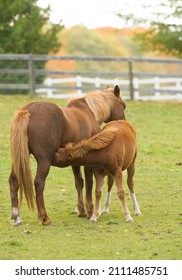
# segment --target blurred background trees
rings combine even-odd
[[[63,28],[62,24],[51,24],[49,20],[50,12],[50,7],[43,9],[37,6],[37,0],[18,0],[14,1],[10,0],[0,0],[0,53],[25,54],[47,54],[51,52],[57,52],[61,45],[60,39],[57,35]],[[13,76],[9,74],[0,74],[0,83],[8,82],[19,83],[25,83],[28,81],[28,77],[24,76]],[[14,68],[27,69],[27,62],[21,61],[0,61],[0,68]],[[36,62],[36,68],[44,68],[44,62]],[[40,76],[37,78],[40,83],[44,78]],[[7,91],[0,90],[2,92]]]
[[[67,29],[63,27],[62,22],[56,24],[50,23],[50,7],[42,8],[37,5],[38,0],[0,0],[0,53],[27,54],[51,54],[79,56],[112,56],[127,57],[131,56],[152,57],[182,57],[182,1],[176,0],[160,0],[150,1],[138,0],[134,6],[134,1],[126,0],[101,0],[104,8],[105,3],[111,3],[110,8],[111,13],[115,13],[121,20],[121,28],[104,27],[100,28],[90,29],[83,25],[77,25]],[[123,72],[127,71],[127,64],[99,62],[100,61],[63,61],[53,60],[47,62],[45,66],[47,69],[56,70],[103,72]],[[0,83],[27,83],[28,77],[22,75],[16,76],[0,73]],[[27,62],[21,61],[0,61],[0,69],[6,68],[23,69],[27,69]],[[35,61],[34,67],[38,69],[44,68],[44,61]],[[149,67],[147,63],[145,66],[138,64],[137,71],[146,71]],[[39,75],[35,83],[41,83],[45,77]],[[171,68],[165,70],[163,66],[159,66],[161,72],[170,72]],[[150,65],[150,72],[155,71],[155,65]],[[180,71],[173,66],[175,72]]]
[[[64,27],[60,24],[52,24],[49,22],[50,10],[49,6],[45,9],[40,8],[37,4],[37,0],[18,0],[14,1],[10,0],[0,0],[0,53],[21,53],[23,54],[27,53],[38,54],[47,54],[51,51],[56,52],[60,46],[60,40],[58,40],[57,33]]]
[[[145,27],[146,31],[136,35],[137,40],[144,49],[157,50],[171,54],[179,58],[182,58],[182,0],[162,0],[151,2],[153,1],[145,1],[139,0],[136,4],[135,10],[130,8],[132,7],[126,6],[124,10],[117,11],[117,15],[122,19],[126,21],[130,26],[140,26]]]

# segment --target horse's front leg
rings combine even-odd
[[[91,218],[90,219],[91,222],[97,222],[98,218],[101,213],[101,199],[103,184],[104,180],[104,176],[101,174],[97,172],[94,172],[95,177],[96,181],[95,197],[95,201],[93,214]]]
[[[50,169],[50,163],[47,161],[41,161],[37,162],[37,171],[36,176],[34,182],[35,185],[36,199],[38,214],[39,219],[41,220],[43,225],[47,225],[51,224],[51,221],[48,216],[46,211],[45,206],[43,194],[44,189],[45,185],[45,181]]]
[[[10,193],[11,201],[11,208],[12,206],[11,215],[11,220],[13,221],[13,225],[16,226],[22,224],[22,220],[19,214],[18,196],[18,192],[19,188],[18,182],[15,173],[14,175],[13,167],[10,175],[9,178]]]
[[[86,215],[84,206],[83,197],[83,189],[84,183],[81,172],[80,167],[81,166],[72,166],[72,168],[75,180],[75,185],[77,192],[78,197],[77,206],[77,212],[79,217],[85,217]]]
[[[84,167],[85,179],[86,196],[86,206],[87,218],[91,218],[93,213],[93,204],[92,197],[93,181],[93,169],[89,167]]]

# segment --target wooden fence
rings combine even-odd
[[[66,98],[78,96],[82,96],[86,91],[90,90],[103,88],[104,83],[112,85],[117,84],[121,86],[124,97],[134,99],[141,99],[145,100],[150,99],[182,99],[182,60],[178,59],[158,59],[131,57],[133,58],[113,57],[92,57],[58,56],[32,55],[0,54],[0,62],[6,64],[6,61],[24,61],[27,66],[26,70],[17,68],[11,69],[4,67],[4,66],[0,68],[0,75],[27,76],[27,83],[5,83],[0,82],[0,90],[5,89],[11,91],[12,89],[17,90],[28,90],[31,95],[40,94],[45,94],[49,97]],[[121,69],[124,62],[127,66],[127,71],[123,72],[116,72],[112,71],[106,72],[65,71],[63,68],[58,71],[52,71],[44,69],[40,69],[36,68],[36,62],[46,62],[51,60],[70,61],[70,60],[79,61],[94,61],[107,62],[107,66],[111,62],[120,63]],[[163,64],[165,70],[165,65],[177,65],[179,69],[174,73],[159,73],[157,70],[159,64]],[[137,71],[135,64],[138,63],[144,64],[148,63],[150,65],[155,64],[156,66],[155,73],[151,73],[149,65],[149,71],[141,72]],[[43,75],[46,78],[42,84],[36,82],[36,78]],[[56,79],[50,78],[54,76],[63,77],[63,78]]]

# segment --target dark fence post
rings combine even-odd
[[[128,72],[129,84],[129,88],[130,96],[131,100],[134,100],[134,93],[133,78],[133,69],[132,58],[129,58],[128,63]]]
[[[35,94],[35,82],[34,71],[33,58],[31,53],[29,56],[28,64],[29,72],[29,94],[32,96],[36,95]]]

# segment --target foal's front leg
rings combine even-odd
[[[23,221],[22,220],[19,214],[18,192],[19,188],[17,179],[14,173],[13,169],[13,167],[10,175],[9,178],[10,193],[11,201],[12,210],[11,213],[11,220],[13,221],[13,225],[16,226],[22,224]]]
[[[101,200],[102,191],[104,180],[104,176],[101,174],[97,172],[94,172],[95,177],[96,181],[95,198],[95,202],[93,214],[91,218],[90,219],[91,222],[97,222],[98,218],[98,217],[101,213],[101,202],[100,204]]]
[[[134,210],[135,214],[135,215],[140,216],[142,215],[142,212],[140,211],[136,196],[134,190],[134,180],[135,166],[134,161],[129,167],[127,170],[128,176],[127,181],[128,187],[130,191],[130,196],[132,200]]]

